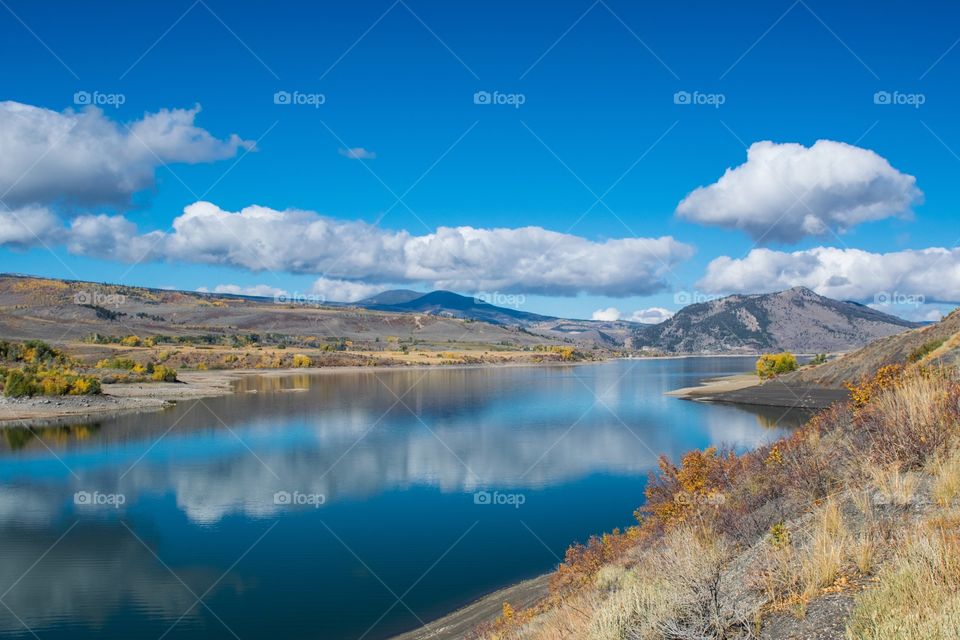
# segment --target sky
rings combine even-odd
[[[960,7],[953,3],[784,1],[655,3],[600,0],[539,2],[390,0],[363,2],[249,2],[208,0],[55,2],[0,0],[0,235],[0,271],[148,286],[349,302],[389,288],[448,289],[523,310],[567,317],[659,321],[686,304],[732,293],[757,293],[799,286],[920,321],[936,319],[960,303],[960,123],[955,116],[960,66]]]

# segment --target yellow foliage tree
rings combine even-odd
[[[765,379],[769,379],[781,374],[796,370],[799,366],[795,356],[789,352],[784,352],[776,354],[764,354],[756,361],[756,372],[759,377]]]
[[[300,368],[310,367],[312,363],[311,359],[307,356],[303,354],[297,354],[293,356],[293,367]]]

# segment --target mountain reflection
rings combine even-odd
[[[753,415],[733,407],[700,405],[662,396],[664,391],[683,385],[682,375],[665,375],[657,368],[624,362],[611,365],[543,368],[408,370],[243,378],[234,396],[186,401],[163,413],[121,416],[95,424],[40,428],[8,438],[7,459],[25,466],[50,457],[47,447],[57,450],[63,469],[47,460],[56,491],[39,492],[28,500],[33,518],[49,517],[76,491],[95,490],[125,494],[127,510],[142,496],[174,494],[177,506],[194,522],[211,524],[231,514],[268,518],[289,507],[273,503],[275,491],[322,493],[328,506],[346,498],[356,498],[417,486],[431,486],[446,492],[471,492],[481,488],[537,489],[598,473],[638,475],[652,470],[660,453],[673,458],[692,447],[721,442],[747,447],[775,436],[798,420],[771,409]],[[17,489],[17,464],[6,470],[7,492]],[[0,522],[12,516],[0,499]]]

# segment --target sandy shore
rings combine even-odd
[[[494,592],[423,627],[394,637],[393,640],[452,640],[465,637],[471,630],[479,624],[492,621],[502,614],[503,603],[508,601],[515,610],[529,607],[548,594],[549,573],[510,586]]]
[[[666,392],[665,395],[695,400],[708,400],[719,394],[751,387],[758,386],[761,382],[755,374],[737,374],[739,375],[726,376],[704,380],[699,386],[682,388]]]

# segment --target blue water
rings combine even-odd
[[[779,437],[804,418],[790,413],[683,401],[662,393],[711,377],[751,370],[753,358],[698,358],[670,360],[631,360],[575,366],[349,372],[243,379],[235,396],[183,401],[170,410],[60,428],[6,431],[0,451],[0,636],[45,638],[385,638],[438,617],[489,591],[554,568],[570,542],[629,523],[659,454],[675,459],[690,448],[727,443],[743,449]]]

